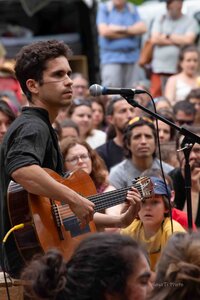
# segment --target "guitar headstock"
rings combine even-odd
[[[138,177],[134,179],[133,178],[132,184],[133,182],[133,187],[135,187],[139,192],[142,198],[142,200],[151,196],[154,194],[153,185],[153,184],[150,178],[146,176],[141,176],[143,177]]]

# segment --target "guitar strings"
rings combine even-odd
[[[100,205],[104,204],[106,199],[109,200],[108,202],[112,204],[116,202],[115,200],[119,198],[119,197],[123,195],[124,197],[124,192],[125,192],[131,187],[126,187],[128,188],[121,189],[120,191],[118,190],[107,192],[103,194],[99,195],[95,195],[87,197],[87,199],[88,199],[95,203],[98,207],[103,208],[105,207]],[[113,196],[111,200],[110,201],[111,196]],[[67,206],[65,205],[61,206],[63,207]],[[98,201],[97,202],[97,203],[94,202]],[[116,196],[114,195],[117,194]],[[119,201],[121,201],[120,199]],[[108,204],[107,202],[106,204]],[[142,190],[141,191],[142,193]]]
[[[130,187],[126,187],[119,190],[116,190],[108,192],[104,194],[98,195],[94,195],[87,198],[95,203],[98,199],[98,203],[96,203],[97,208],[96,209],[97,211],[105,208],[105,201],[106,199],[110,201],[109,202],[110,206],[114,206],[111,204],[115,204],[116,205],[122,202],[121,199],[122,195],[124,200],[124,192],[131,188]],[[76,220],[77,220],[77,218],[73,213],[67,204],[60,206],[58,206],[59,213],[60,213],[62,218],[71,217]],[[136,183],[132,185],[140,192],[141,196],[143,196],[143,188],[142,188],[140,183]],[[110,200],[110,196],[113,194],[112,200]],[[117,196],[115,196],[115,195],[117,191]],[[108,207],[107,204],[106,207]]]
[[[124,197],[124,193],[127,189],[131,188],[130,187],[122,189],[121,189],[119,193],[119,190],[111,191],[104,194],[99,195],[95,195],[88,197],[88,199],[95,203],[98,199],[98,203],[96,203],[96,205],[98,208],[99,209],[103,209],[104,207],[105,206],[101,204],[104,204],[106,199],[109,200],[110,200],[109,202],[111,204],[115,204],[117,205],[116,201],[119,197],[123,195]],[[60,212],[65,211],[67,207],[67,211],[70,210],[70,209],[67,204],[60,206],[59,209]],[[114,197],[113,199],[113,196],[111,200],[110,199],[110,197],[112,193]],[[140,192],[142,192],[142,189],[139,187]],[[115,196],[116,192],[118,192],[117,195],[118,196]],[[121,203],[121,199],[119,199],[120,204]],[[107,206],[108,203],[106,203],[106,208]]]
[[[116,196],[115,196],[117,190],[105,193],[105,195],[101,194],[102,195],[96,195],[88,197],[86,198],[88,199],[92,201],[92,202],[96,204],[96,211],[97,209],[99,210],[105,208],[105,200],[109,200],[106,204],[106,208],[108,203],[112,206],[112,204],[118,204],[117,202],[121,203],[121,197],[124,196],[125,193],[128,188],[126,188],[121,190],[120,189],[120,193],[119,191]],[[69,204],[65,204],[61,206],[59,206],[59,212],[64,212],[69,213],[70,209],[68,205]],[[110,196],[113,194],[113,195],[112,199]],[[97,203],[94,202],[98,201],[97,202]],[[114,193],[112,192],[116,192]]]

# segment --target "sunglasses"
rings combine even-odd
[[[194,121],[192,120],[176,120],[176,121],[180,126],[185,125],[193,125]]]
[[[128,125],[133,125],[133,124],[142,120],[143,121],[153,124],[152,118],[151,120],[150,118],[143,116],[137,116],[135,117],[128,122]]]

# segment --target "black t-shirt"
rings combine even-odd
[[[104,161],[109,171],[114,165],[115,165],[119,163],[124,159],[123,148],[117,145],[113,140],[109,140],[109,141],[95,149]]]
[[[186,201],[185,182],[185,181],[182,175],[181,170],[180,168],[176,168],[169,173],[169,174],[171,177],[172,178],[175,192],[175,204],[178,209],[183,210]],[[200,228],[200,199],[199,197],[199,201],[197,213],[196,220],[193,220],[198,228],[199,226]]]
[[[38,165],[44,168],[48,168],[53,170],[62,175],[63,169],[62,156],[60,152],[56,135],[50,123],[47,110],[39,108],[26,107],[22,109],[22,113],[10,126],[4,138],[0,151],[0,180],[1,184],[0,197],[0,231],[1,241],[11,227],[8,211],[7,202],[7,192],[12,172],[22,167],[30,165]],[[17,249],[13,236],[11,234],[5,244],[5,249],[7,260],[6,262],[4,258],[4,263],[11,276],[18,277],[20,269],[24,264],[22,259]],[[1,262],[2,260],[2,252],[1,254]]]

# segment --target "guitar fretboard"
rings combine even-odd
[[[111,191],[101,194],[97,195],[93,195],[86,198],[95,204],[95,212],[98,212],[110,207],[123,203],[125,201],[127,192],[130,188],[131,187],[127,187],[116,190]]]

